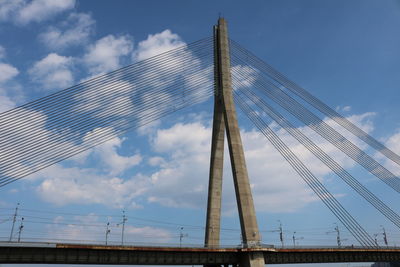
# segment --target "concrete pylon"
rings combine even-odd
[[[217,25],[214,28],[214,67],[215,87],[214,110],[213,123],[211,152],[209,178],[208,199],[205,238],[205,247],[218,247],[220,239],[220,225],[221,205],[222,185],[224,150],[224,144],[225,126],[223,108],[222,95],[220,91],[220,87],[218,85],[218,75],[219,77],[217,66],[218,66],[217,51],[217,40],[215,37],[217,33]]]
[[[205,246],[210,247],[219,246],[220,232],[221,200],[222,186],[224,143],[224,134],[226,129],[232,171],[233,176],[243,242],[244,246],[248,248],[255,248],[259,246],[261,241],[255,211],[241,139],[233,97],[231,78],[230,63],[229,41],[228,36],[226,19],[220,18],[218,21],[218,25],[214,27],[214,36],[215,84],[215,91],[214,114],[210,168],[208,202],[207,213]],[[260,267],[265,265],[262,253],[252,252],[242,254],[241,266],[250,267]]]

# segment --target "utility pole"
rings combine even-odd
[[[293,234],[293,238],[292,236],[293,240],[293,247],[296,247],[296,241],[298,240],[302,240],[305,238],[303,237],[296,238],[295,234],[297,233],[295,231]]]
[[[337,224],[335,228],[334,228],[337,233],[337,244],[339,248],[341,247],[341,243],[340,232],[339,227]]]
[[[374,234],[374,241],[376,246],[379,247],[377,240],[377,238],[378,234]]]
[[[281,245],[282,249],[284,246],[283,231],[282,224],[280,220],[278,220],[279,224],[280,224],[279,227],[280,237]]]
[[[188,234],[183,234],[183,229],[185,228],[181,227],[180,230],[179,241],[180,239],[180,247],[182,247],[182,243],[183,237],[188,237]]]
[[[123,210],[122,222],[116,225],[118,226],[122,224],[121,240],[121,245],[124,245],[124,238],[125,224],[127,220],[125,213],[125,210]]]
[[[105,244],[108,245],[108,235],[109,235],[111,230],[109,228],[110,223],[108,222],[106,227],[106,231],[105,236],[106,237]]]
[[[20,227],[19,225],[18,238],[18,242],[20,242],[22,230],[24,227],[23,223],[24,219],[22,216]]]
[[[386,246],[388,246],[387,234],[386,233],[385,228],[381,225],[383,232],[383,239]]]
[[[334,231],[329,231],[325,233],[327,234],[336,233],[336,237],[337,245],[340,249],[341,245],[341,243],[342,239],[341,239],[339,226],[335,223],[333,224],[336,225],[334,229]],[[346,240],[348,239],[343,239]]]
[[[295,236],[296,232],[293,232],[293,237],[292,235],[293,243],[293,247],[297,246],[296,245],[295,243],[296,239]]]
[[[13,233],[15,225],[16,219],[18,215],[18,210],[20,203],[17,203],[17,204],[14,215],[13,216],[13,221],[11,231],[10,233],[9,242],[13,241],[12,240]]]

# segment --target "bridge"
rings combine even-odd
[[[42,242],[12,242],[13,231],[8,242],[0,242],[0,263],[118,264],[135,265],[202,265],[206,266],[231,265],[258,267],[266,264],[289,263],[358,262],[400,262],[400,248],[380,245],[344,207],[274,130],[265,118],[267,116],[301,144],[391,223],[400,229],[400,215],[368,189],[311,139],[301,131],[284,115],[277,110],[278,106],[331,144],[396,192],[400,194],[400,179],[353,142],[310,110],[309,106],[324,114],[359,139],[395,164],[400,165],[400,156],[253,54],[229,38],[226,20],[220,18],[214,29],[213,38],[206,38],[100,76],[5,112],[0,114],[0,188],[125,133],[193,105],[214,97],[214,109],[207,210],[204,246],[150,246],[124,245],[123,238],[121,245],[81,244]],[[352,236],[360,245],[348,247],[341,245],[338,226],[338,247],[276,247],[263,244],[257,220],[237,118],[236,104],[277,150]],[[221,202],[225,136],[228,144],[241,229],[242,245],[234,247],[220,246],[221,228]],[[43,121],[39,114],[47,114],[47,120]],[[45,130],[37,128],[38,123],[45,125]],[[17,213],[16,209],[13,224],[13,229]],[[21,222],[19,234],[23,227]]]
[[[271,247],[241,248],[160,247],[111,246],[98,245],[63,244],[53,243],[0,243],[0,262],[5,263],[46,264],[85,264],[134,265],[224,265],[241,266],[245,255],[249,253],[256,253],[262,255],[266,264],[312,263],[351,262],[400,262],[400,248],[368,249],[360,247],[346,248],[298,248],[275,248]]]

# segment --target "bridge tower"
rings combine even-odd
[[[213,123],[208,196],[205,242],[205,247],[219,247],[220,235],[221,201],[224,151],[224,137],[226,132],[237,203],[244,247],[256,247],[260,245],[261,240],[257,222],[244,154],[233,97],[230,66],[230,60],[229,43],[227,27],[227,23],[224,18],[220,18],[217,25],[214,28],[214,66],[215,91]],[[252,252],[243,254],[241,266],[248,267],[260,267],[265,265],[262,253]]]

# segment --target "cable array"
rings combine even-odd
[[[277,123],[321,161],[383,215],[393,223],[400,228],[400,216],[364,186],[338,163],[298,129],[267,102],[250,89],[252,87],[287,111],[326,140],[362,166],[367,170],[400,194],[400,179],[376,161],[357,146],[330,126],[288,94],[294,91],[298,86],[291,82],[285,77],[233,41],[230,41],[232,66],[231,71],[235,95],[235,100],[247,116],[267,138],[328,207],[362,245],[373,245],[372,239],[340,204],[334,199],[332,204],[326,200],[332,196],[319,181],[290,150],[261,117],[250,105],[258,107],[262,114],[266,114]],[[304,89],[299,89],[296,94],[304,100],[322,112],[328,110],[315,101],[311,103],[309,93],[303,93]],[[378,149],[376,144],[370,144],[372,139],[365,132],[362,139],[359,132],[347,129],[373,147]],[[383,144],[380,148],[383,154],[394,161],[397,161],[389,151],[382,149]],[[341,121],[340,125],[344,124],[348,127],[355,129],[345,118],[336,116]]]
[[[326,153],[316,144],[298,129],[289,121],[264,100],[259,97],[253,92],[246,88],[237,77],[233,73],[233,77],[241,87],[239,91],[243,93],[246,98],[252,101],[256,105],[272,119],[277,123],[319,159],[354,190],[374,207],[383,215],[397,226],[400,228],[400,216],[363,185],[347,171],[337,162]]]
[[[180,47],[89,80],[5,112],[0,113],[0,187],[22,178],[109,140],[128,131],[150,123],[181,109],[201,102],[213,95],[213,43],[212,38],[206,38],[196,42]]]
[[[261,71],[266,74],[279,84],[290,91],[295,94],[343,127],[363,141],[381,153],[394,162],[400,165],[400,156],[388,148],[383,144],[364,131],[340,114],[307,91],[286,77],[264,61],[257,57],[249,51],[234,41],[230,40],[231,49],[232,53],[242,60],[250,62]]]
[[[400,179],[390,171],[375,160],[353,143],[330,126],[275,84],[269,80],[265,73],[261,70],[252,65],[252,61],[248,62],[240,58],[234,53],[232,53],[232,60],[235,64],[248,66],[246,69],[242,68],[237,71],[243,77],[247,77],[257,73],[253,86],[259,90],[269,98],[286,110],[313,130],[318,134],[336,147],[390,187],[394,190],[400,193]]]
[[[0,187],[20,179],[125,133],[159,119],[184,108],[202,102],[214,94],[214,77],[213,38],[206,38],[102,75],[0,114]],[[234,97],[236,102],[245,114],[280,153],[321,200],[363,247],[373,247],[377,244],[362,227],[255,111],[251,105],[256,106],[264,112],[296,139],[382,214],[400,228],[400,216],[365,187],[319,147],[265,101],[248,88],[249,84],[290,113],[396,191],[400,193],[400,179],[292,97],[289,92],[293,93],[320,111],[390,159],[400,165],[400,157],[306,91],[291,81],[235,42],[230,41],[232,65],[241,67],[232,67],[232,82],[235,88]],[[54,224],[43,217],[28,216],[26,222],[31,223]],[[100,227],[97,223],[79,226]],[[75,225],[66,221],[65,225]]]
[[[321,200],[341,222],[361,245],[367,247],[374,247],[375,245],[373,240],[369,235],[337,200],[311,172],[292,151],[266,123],[260,117],[254,110],[245,100],[242,95],[235,91],[234,97],[237,104],[244,113],[255,125],[261,132],[278,151]],[[237,79],[233,79],[234,85]]]

